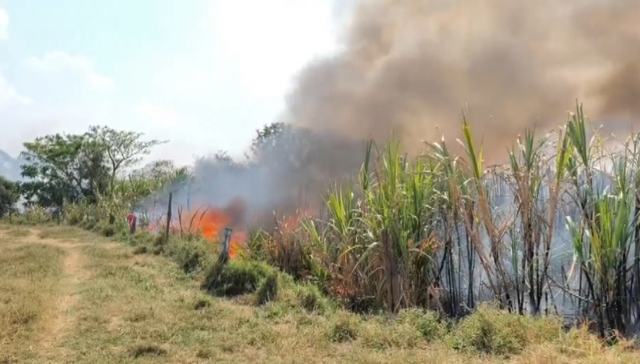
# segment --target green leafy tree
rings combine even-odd
[[[85,197],[90,202],[95,201],[96,193],[105,188],[108,181],[109,172],[105,165],[104,148],[86,135],[78,135],[56,134],[37,138],[32,142],[24,143],[25,151],[20,154],[27,163],[21,166],[22,171],[21,175],[28,180],[20,184],[20,190],[28,201],[36,200],[38,205],[45,207],[62,206],[63,201],[76,202]]]
[[[114,190],[118,173],[139,163],[145,155],[149,154],[152,148],[158,145],[166,143],[167,141],[152,140],[144,141],[140,138],[145,134],[129,131],[123,131],[115,130],[106,126],[91,126],[87,135],[104,148],[105,159],[110,170],[109,181],[109,192]]]
[[[19,197],[19,190],[17,184],[1,176],[0,177],[0,218],[2,217],[11,210]]]
[[[29,179],[21,184],[21,191],[28,201],[32,201],[43,207],[61,206],[65,200],[73,203],[82,200],[92,203],[113,197],[117,186],[120,190],[124,187],[118,184],[118,177],[121,172],[135,165],[157,145],[165,143],[157,140],[141,141],[142,133],[115,130],[105,126],[91,126],[88,132],[81,135],[58,134],[45,136],[24,144],[26,151],[21,154],[26,162],[22,167],[22,176]]]

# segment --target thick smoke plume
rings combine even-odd
[[[459,136],[462,109],[467,109],[473,131],[484,137],[485,157],[492,159],[505,155],[505,150],[526,127],[534,127],[543,133],[566,120],[566,111],[574,109],[576,98],[585,104],[585,110],[590,117],[604,124],[640,121],[640,0],[622,0],[516,1],[512,0],[373,0],[360,2],[344,34],[344,50],[338,56],[314,62],[301,72],[297,86],[289,98],[288,120],[294,124],[347,137],[384,139],[392,129],[410,152],[422,147],[421,140],[438,140],[443,133],[448,140]]]
[[[236,196],[246,201],[249,215],[272,210],[278,206],[294,207],[300,203],[299,191],[308,196],[319,195],[326,190],[327,183],[357,169],[363,161],[364,140],[371,138],[382,141],[393,131],[409,154],[424,148],[422,141],[436,141],[443,135],[450,141],[460,136],[461,113],[466,110],[476,137],[483,135],[485,162],[504,163],[505,150],[526,127],[535,127],[538,132],[545,133],[566,120],[566,111],[574,109],[576,99],[585,104],[587,116],[613,131],[640,121],[640,0],[570,0],[566,1],[466,0],[364,0],[356,7],[342,34],[343,49],[337,55],[314,61],[302,70],[288,99],[283,120],[294,129],[251,163],[240,169],[196,165],[192,197],[180,197],[181,205],[189,198],[192,206],[204,205],[225,206]]]

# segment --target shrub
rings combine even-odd
[[[402,310],[398,315],[398,321],[403,324],[408,324],[413,326],[422,336],[426,340],[430,342],[442,337],[448,332],[448,323],[436,313],[432,311],[427,311],[416,309],[408,309],[406,310]]]
[[[339,312],[333,319],[333,320],[329,327],[327,334],[328,340],[335,343],[340,343],[355,340],[357,337],[358,327],[360,323],[358,317],[352,314],[344,312]]]
[[[133,254],[136,255],[143,254],[147,254],[148,252],[148,247],[144,245],[139,245],[141,246],[138,246],[134,249]]]
[[[201,286],[205,290],[209,293],[215,296],[234,296],[251,293],[255,293],[261,283],[265,279],[271,274],[277,274],[276,269],[262,262],[232,260],[225,264],[214,264],[209,270]]]
[[[190,241],[174,238],[170,242],[166,247],[158,242],[162,241],[157,239],[154,243],[156,248],[163,247],[163,252],[176,261],[183,271],[188,274],[194,273],[205,267],[208,261],[213,259],[213,255],[211,251],[211,247],[207,241],[200,239],[195,239]]]
[[[561,321],[551,318],[534,318],[508,313],[490,305],[483,304],[471,315],[463,319],[453,335],[453,345],[455,349],[466,351],[472,351],[489,354],[508,356],[521,353],[529,344],[545,342],[552,342],[560,338],[562,331]]]
[[[278,294],[278,273],[275,271],[271,272],[268,272],[266,277],[262,281],[259,286],[256,293],[256,300],[259,305],[272,301],[276,299]]]

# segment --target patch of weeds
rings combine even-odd
[[[95,225],[92,230],[97,233],[105,237],[111,237],[115,236],[118,232],[119,231],[118,227],[114,224],[110,224],[106,221],[102,221]]]
[[[129,282],[135,285],[135,287],[141,291],[152,293],[159,291],[160,289],[154,280],[151,278],[128,265],[115,265],[113,266],[105,266],[97,273],[97,278],[108,279],[112,279],[123,282]]]
[[[164,349],[156,345],[152,344],[141,344],[129,349],[129,355],[135,359],[143,357],[162,357],[167,356],[168,352]]]
[[[416,347],[422,340],[422,334],[413,326],[409,324],[396,321],[376,320],[371,320],[360,325],[359,336],[365,346],[369,348],[380,350],[392,348],[408,349]]]
[[[291,311],[286,306],[280,303],[276,302],[270,302],[263,306],[263,308],[258,312],[258,316],[263,319],[271,320],[283,317]]]
[[[30,231],[28,229],[21,227],[16,227],[8,230],[5,234],[9,236],[18,238],[23,237],[30,235]]]
[[[225,264],[215,264],[209,269],[201,286],[202,289],[215,296],[222,296],[231,297],[251,293],[255,293],[259,286],[266,277],[272,274],[277,274],[276,269],[262,262],[232,260]]]
[[[127,231],[122,231],[118,239],[124,242],[127,242],[130,246],[134,247],[145,246],[149,247],[153,245],[154,237],[156,236],[147,231],[139,231],[132,235]]]
[[[328,340],[335,343],[341,343],[355,340],[358,335],[358,328],[360,323],[357,317],[351,314],[344,312],[340,312],[334,317],[328,328],[327,335]]]
[[[560,321],[552,318],[534,318],[508,313],[489,305],[482,305],[471,315],[462,320],[453,334],[452,341],[454,349],[503,356],[510,356],[521,353],[528,345],[546,342],[553,342],[559,339],[562,328]]]
[[[158,256],[158,255],[162,255],[164,253],[165,249],[164,245],[159,245],[161,246],[154,246],[152,250],[152,254]]]
[[[403,310],[398,314],[398,321],[403,324],[407,324],[411,325],[421,334],[423,338],[429,342],[433,342],[437,339],[442,337],[448,333],[449,327],[449,323],[443,318],[439,317],[439,315],[432,311],[425,311],[417,309],[409,309]]]
[[[285,303],[293,308],[299,308],[309,313],[325,313],[333,310],[335,307],[330,299],[323,295],[318,287],[312,284],[295,282],[291,276],[281,273],[279,283],[282,288],[277,300]]]
[[[257,347],[269,345],[273,345],[276,341],[278,336],[278,332],[270,325],[260,325],[245,333],[246,336],[243,341],[250,346]],[[232,350],[238,350],[238,344],[237,339],[233,341]]]
[[[176,261],[183,271],[188,274],[194,273],[202,268],[206,265],[207,260],[212,258],[211,249],[207,241],[199,239],[189,241],[176,238],[170,241],[163,251],[175,261]],[[164,244],[156,244],[156,247],[164,247]]]
[[[260,283],[256,293],[256,300],[258,305],[262,305],[268,302],[272,301],[276,299],[278,294],[278,271],[271,271],[273,272],[268,272],[266,277]]]
[[[212,350],[207,348],[200,348],[196,353],[196,357],[200,359],[208,359],[212,358],[213,354]]]
[[[137,323],[146,321],[152,319],[155,315],[153,311],[152,310],[148,310],[146,311],[138,311],[126,317],[125,320],[132,323]]]
[[[300,305],[305,311],[309,312],[313,312],[324,313],[330,310],[331,306],[330,300],[323,296],[319,289],[315,286],[311,285],[297,285],[295,290],[296,296]]]
[[[167,240],[166,238],[166,234],[163,232],[161,232],[154,237],[153,242],[152,242],[154,247],[162,246],[166,245]]]
[[[210,298],[205,296],[198,296],[193,305],[193,309],[196,310],[201,310],[211,306],[212,302]]]
[[[144,245],[139,245],[141,246],[138,246],[134,249],[133,254],[136,255],[147,254],[149,251],[148,247]]]
[[[86,219],[88,220],[84,220],[80,225],[80,227],[86,230],[92,231],[96,231],[97,229],[98,222],[92,219]]]
[[[295,316],[295,321],[297,329],[298,328],[311,326],[316,324],[316,316],[309,315],[302,313],[304,314],[299,314]]]
[[[36,323],[40,317],[40,314],[37,310],[38,306],[21,306],[23,305],[15,307],[9,318],[9,324],[17,326],[28,326]]]

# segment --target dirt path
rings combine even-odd
[[[75,318],[73,310],[76,300],[81,288],[81,284],[86,278],[88,274],[84,269],[84,264],[85,258],[77,245],[66,245],[67,253],[63,266],[63,278],[60,283],[60,295],[58,299],[54,310],[53,319],[45,331],[47,333],[43,337],[42,345],[45,350],[49,350],[58,346],[57,344],[67,333],[72,326]],[[61,247],[66,246],[63,242],[57,241],[54,245]]]
[[[74,306],[83,284],[88,279],[89,275],[85,268],[85,264],[86,258],[82,251],[82,247],[90,245],[86,243],[79,243],[62,239],[42,238],[38,237],[39,231],[34,229],[29,229],[29,235],[18,238],[18,242],[17,246],[31,244],[40,244],[52,246],[65,250],[65,258],[63,264],[63,274],[61,279],[58,283],[58,289],[59,295],[56,300],[53,307],[44,323],[43,330],[41,334],[40,344],[44,352],[50,352],[59,348],[59,343],[73,326],[75,318],[74,313]],[[0,239],[6,234],[2,231],[0,231]]]

